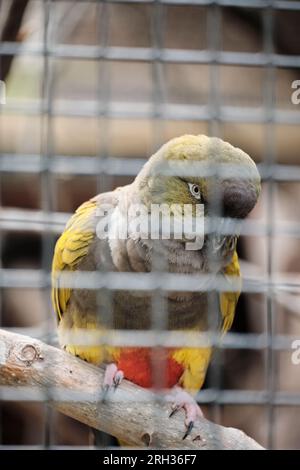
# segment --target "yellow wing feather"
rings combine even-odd
[[[64,271],[75,271],[82,258],[88,254],[89,247],[95,236],[94,223],[94,215],[96,208],[96,199],[91,199],[80,206],[76,211],[69,221],[64,232],[58,240],[55,248],[52,266],[52,302],[59,321],[66,309],[71,293],[71,288],[60,287],[60,273]]]
[[[232,292],[229,291],[225,292],[220,292],[220,308],[223,322],[222,327],[222,333],[225,334],[231,327],[234,319],[235,311],[236,307],[240,293],[241,292],[235,291]],[[237,252],[235,251],[232,258],[231,262],[226,266],[223,272],[229,283],[231,282],[231,277],[235,277],[235,280],[240,280],[240,286],[241,284],[241,276],[239,262]]]
[[[63,315],[67,308],[71,295],[71,289],[60,286],[61,272],[72,271],[76,271],[80,262],[88,253],[91,244],[95,236],[95,219],[97,203],[95,199],[91,199],[80,206],[76,211],[69,221],[64,232],[58,240],[55,248],[52,269],[52,302],[60,324],[59,329],[59,336],[64,330],[69,328],[68,320]],[[88,346],[77,344],[64,344],[66,350],[72,354],[78,356],[87,361],[98,365],[106,361],[117,360],[119,353],[119,348],[111,347],[107,345],[92,345]],[[68,313],[72,318],[72,330],[83,329],[99,330],[99,324],[97,324],[96,317],[82,316],[78,310],[74,309]]]

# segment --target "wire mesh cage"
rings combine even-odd
[[[232,329],[217,345],[204,385],[196,396],[206,417],[214,422],[242,429],[264,446],[270,448],[299,448],[300,429],[299,336],[299,203],[300,190],[299,143],[299,89],[300,47],[298,31],[300,2],[268,0],[107,0],[97,1],[3,0],[0,4],[0,99],[1,236],[1,327],[10,332],[18,332],[57,345],[55,316],[51,302],[51,266],[55,242],[74,210],[91,197],[131,183],[150,155],[171,138],[186,134],[217,136],[246,151],[257,163],[262,180],[262,192],[258,203],[242,226],[238,247],[243,277],[242,291]],[[100,292],[105,299],[107,324],[113,327],[110,306],[115,290],[137,290],[151,297],[152,331],[141,328],[136,331],[119,329],[117,338],[108,334],[101,341],[130,347],[161,348],[174,345],[166,329],[166,294],[171,291],[197,291],[199,281],[184,273],[179,277],[167,271],[162,259],[157,259],[149,273],[96,272],[73,282]],[[0,444],[2,448],[24,446],[44,447],[89,446],[88,427],[49,408],[51,390],[37,396],[35,391],[1,384]],[[219,282],[208,285],[208,290],[221,291],[224,287]],[[163,367],[160,363],[157,381],[161,380]],[[102,446],[112,444],[103,438]]]

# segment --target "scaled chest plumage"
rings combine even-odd
[[[200,280],[198,288],[190,291],[177,290],[162,291],[165,300],[166,320],[165,324],[168,329],[185,329],[198,327],[202,331],[207,329],[208,295],[205,287],[212,282],[224,264],[224,268],[231,260],[234,252],[229,250],[226,257],[220,258],[220,268],[214,272],[210,272],[204,246],[203,251],[185,251],[184,244],[174,240],[140,240],[129,238],[125,240],[99,240],[96,235],[97,218],[96,215],[93,225],[94,237],[88,248],[88,255],[77,260],[77,269],[84,271],[108,272],[149,273],[156,267],[152,265],[154,255],[165,261],[162,270],[173,274],[194,275],[203,274],[207,276],[207,280],[201,285]],[[116,329],[150,329],[152,325],[152,301],[153,297],[151,291],[134,290],[134,282],[131,290],[114,290],[110,292],[111,319],[110,326]],[[97,317],[101,319],[101,314],[107,307],[107,297],[99,295],[97,291],[82,291],[78,290],[73,292],[71,296],[72,308],[99,312]],[[105,199],[106,195],[101,195],[94,202],[95,206],[94,215]],[[118,198],[123,198],[121,190]],[[157,277],[161,276],[158,271]]]

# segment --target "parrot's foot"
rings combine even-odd
[[[122,370],[118,370],[118,369],[115,363],[111,363],[106,366],[104,377],[103,388],[103,395],[102,400],[104,401],[107,396],[108,392],[113,389],[114,390],[117,388],[123,379],[124,378],[124,374]]]
[[[193,428],[195,420],[198,418],[202,418],[203,416],[201,409],[194,398],[187,392],[180,387],[177,386],[173,388],[172,393],[168,397],[168,401],[172,401],[172,411],[168,417],[172,417],[179,409],[184,409],[185,413],[185,419],[186,431],[183,437],[183,441],[190,434]]]

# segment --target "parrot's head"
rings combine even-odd
[[[185,135],[173,139],[162,146],[148,161],[136,179],[141,202],[149,207],[153,204],[172,204],[202,205],[205,217],[218,216],[221,220],[232,219],[244,219],[256,204],[260,191],[260,177],[254,161],[243,151],[220,139],[203,135]],[[236,236],[233,232],[231,236],[215,236],[216,248],[223,246],[226,241],[235,248]]]

